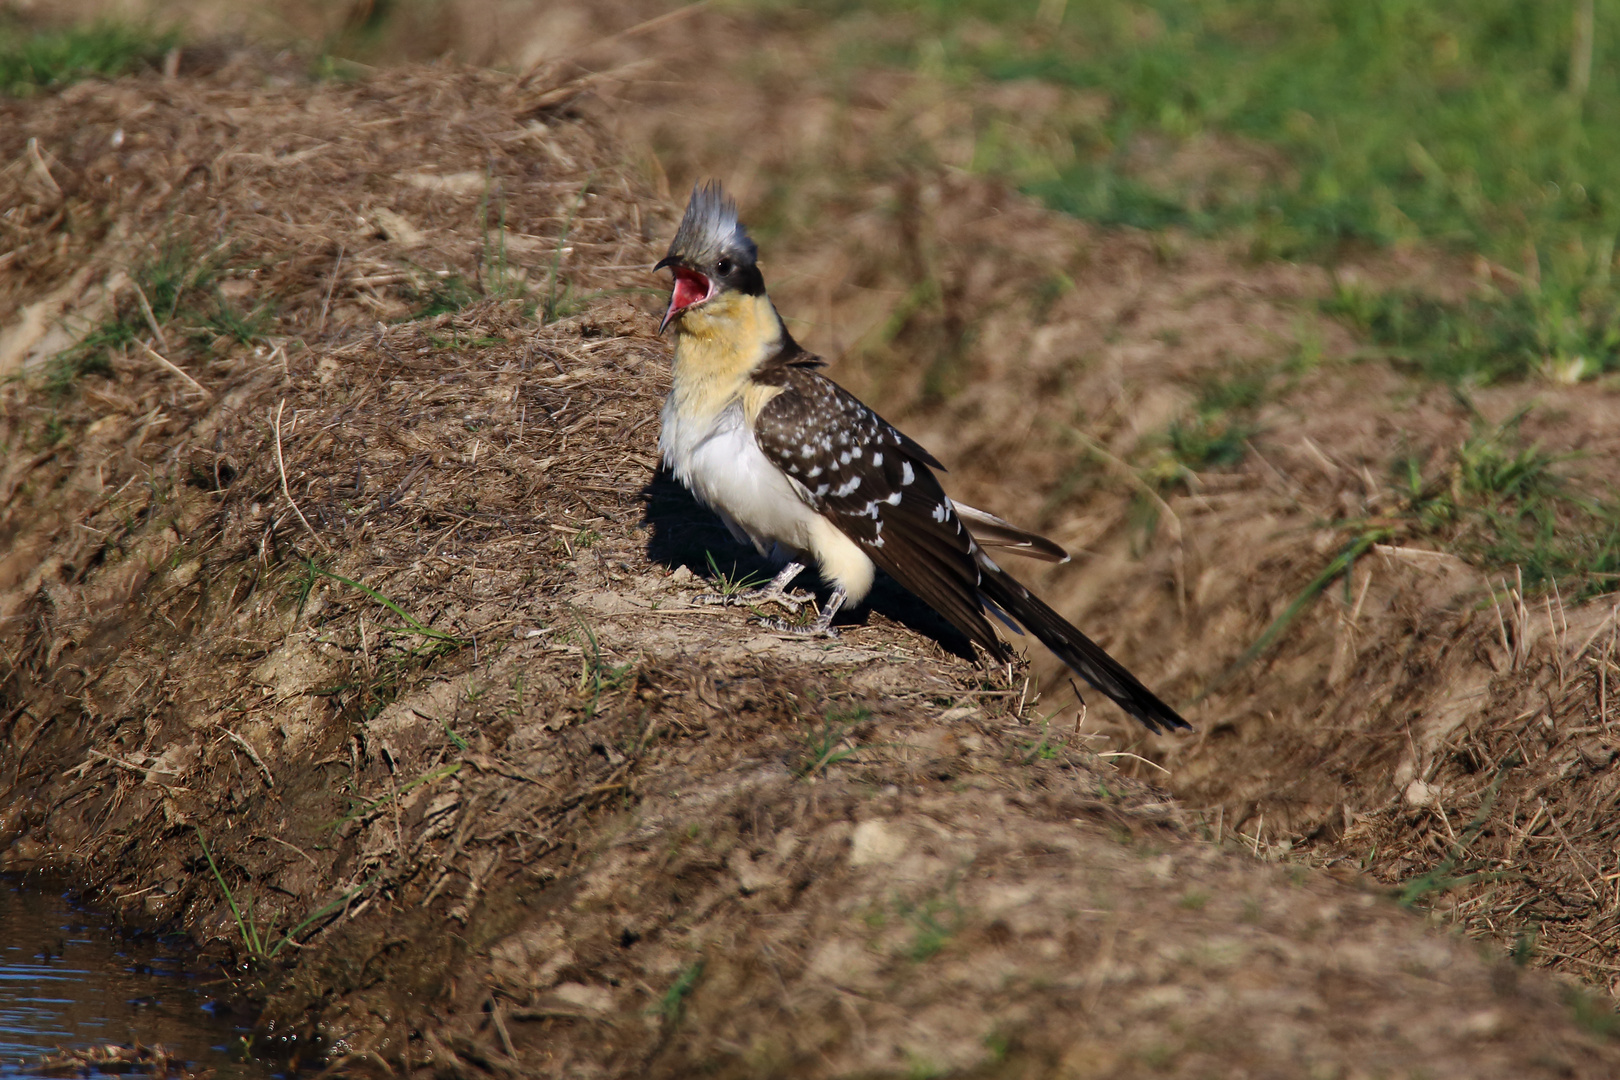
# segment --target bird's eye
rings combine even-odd
[[[729,274],[733,267],[732,261],[726,258],[721,258],[715,266],[719,276],[725,276]]]

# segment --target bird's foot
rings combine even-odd
[[[846,592],[842,586],[836,586],[827,604],[813,623],[802,625],[789,623],[780,619],[762,619],[761,624],[767,628],[776,632],[808,637],[837,638],[839,633],[831,627],[832,620],[841,608],[846,598]]]
[[[760,626],[777,633],[788,634],[803,637],[836,639],[840,636],[838,631],[830,626],[830,619],[825,620],[819,619],[812,623],[800,624],[791,623],[784,619],[774,618],[765,618],[760,620]]]
[[[758,588],[722,593],[708,593],[696,597],[693,602],[702,605],[750,607],[773,602],[796,614],[806,605],[815,601],[812,594],[801,592],[793,592],[780,588],[774,589],[768,585]]]
[[[795,614],[804,606],[815,599],[812,594],[788,592],[788,587],[804,568],[804,564],[793,562],[787,565],[768,583],[761,587],[748,589],[727,589],[718,593],[708,593],[696,598],[695,603],[705,605],[742,606],[753,606],[766,603],[775,603]]]

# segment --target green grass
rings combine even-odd
[[[1519,568],[1527,591],[1555,586],[1577,600],[1612,591],[1620,580],[1620,502],[1582,492],[1563,474],[1563,460],[1523,441],[1520,432],[1524,412],[1495,427],[1477,421],[1473,433],[1450,454],[1443,467],[1425,475],[1423,460],[1410,454],[1396,462],[1396,481],[1404,500],[1402,513],[1410,529],[1479,565],[1494,569]]]
[[[55,30],[30,32],[0,13],[0,95],[26,96],[90,77],[114,77],[157,63],[178,41],[177,35],[109,21]]]
[[[897,911],[910,927],[912,939],[902,948],[905,957],[915,963],[922,963],[937,955],[960,930],[965,920],[965,914],[955,898],[953,886],[949,891],[929,896],[919,903],[897,902]]]
[[[885,22],[849,0],[821,0],[819,11],[848,28],[836,60],[849,72],[883,65],[908,67],[970,106],[952,138],[972,138],[971,169],[1003,177],[1057,209],[1104,224],[1180,230],[1240,243],[1253,257],[1320,260],[1339,280],[1322,309],[1369,343],[1357,356],[1382,358],[1417,377],[1467,388],[1528,377],[1563,384],[1620,374],[1620,294],[1613,277],[1620,208],[1620,0],[1596,0],[1591,38],[1576,30],[1574,1],[1535,4],[1522,0],[1372,0],[1359,4],[1271,0],[1089,0],[1085,3],[882,0]],[[1476,431],[1441,459],[1398,462],[1399,511],[1376,520],[1339,522],[1346,542],[1237,665],[1250,661],[1376,543],[1419,537],[1485,568],[1522,572],[1525,587],[1586,597],[1620,585],[1620,499],[1580,479],[1579,470],[1521,439],[1517,423]],[[1256,432],[1261,399],[1321,356],[1319,335],[1282,367],[1203,386],[1194,405],[1146,449],[1136,468],[1144,523],[1160,512],[1157,494],[1240,461]],[[1354,284],[1337,266],[1380,248],[1418,249],[1477,270],[1467,288],[1444,295]],[[1040,110],[997,105],[996,84],[1042,84]],[[1030,298],[1037,322],[1066,286],[1055,276]],[[1077,467],[1052,498],[1065,498],[1095,470]],[[895,147],[894,160],[933,151],[921,138]],[[909,310],[902,302],[887,334],[895,337]]]
[[[806,753],[797,774],[802,779],[810,779],[834,765],[854,757],[859,750],[857,745],[845,745],[851,732],[872,718],[870,710],[857,706],[846,711],[836,709],[829,712],[823,721],[819,730],[807,733],[804,737]]]
[[[1244,651],[1222,672],[1203,689],[1196,700],[1201,700],[1224,685],[1272,646],[1289,626],[1303,613],[1336,581],[1343,578],[1348,586],[1348,575],[1358,559],[1378,543],[1390,539],[1391,532],[1388,526],[1348,523],[1357,533],[1294,598],[1290,603]]]
[[[1510,0],[1370,0],[1361,4],[1267,0],[1091,0],[1066,5],[1066,18],[1054,33],[984,39],[942,26],[946,58],[993,79],[1036,78],[1106,94],[1111,106],[1104,117],[1074,131],[1075,159],[1039,188],[1049,199],[1087,217],[1149,227],[1177,223],[1203,229],[1270,220],[1292,251],[1315,250],[1344,241],[1458,240],[1516,264],[1523,241],[1552,244],[1596,231],[1611,237],[1620,221],[1612,178],[1620,153],[1620,80],[1612,64],[1597,64],[1590,89],[1579,101],[1570,91],[1571,6]],[[1178,147],[1206,134],[1251,141],[1280,151],[1286,166],[1268,182],[1209,184],[1207,174],[1180,183],[1146,178],[1130,156],[1144,134]],[[1620,2],[1598,0],[1595,54],[1610,58],[1620,51]],[[1034,3],[999,6],[1002,19],[1031,19]],[[959,5],[938,5],[939,17],[954,23]]]
[[[1538,373],[1553,381],[1570,383],[1615,370],[1620,349],[1620,320],[1607,299],[1587,305],[1570,300],[1585,288],[1578,279],[1564,287],[1504,293],[1493,290],[1459,302],[1446,302],[1408,290],[1373,292],[1340,286],[1324,308],[1379,346],[1398,365],[1436,380],[1479,385]]]
[[[594,300],[610,294],[649,292],[640,288],[578,292],[562,275],[562,264],[577,215],[585,203],[593,179],[588,178],[570,209],[554,248],[543,287],[532,288],[523,269],[512,262],[506,247],[505,203],[498,190],[485,189],[477,210],[477,223],[483,242],[474,282],[453,274],[434,282],[431,287],[414,294],[415,309],[398,321],[407,322],[458,312],[477,301],[486,299],[523,301],[524,316],[537,316],[542,324],[548,324],[578,313]]]
[[[655,1011],[662,1019],[667,1027],[672,1028],[679,1024],[685,1013],[686,1000],[695,987],[702,974],[704,965],[701,960],[682,969],[660,1000]]]
[[[710,571],[710,579],[718,595],[728,601],[745,592],[761,587],[769,581],[768,577],[757,574],[743,574],[738,571],[734,562],[729,573],[721,570],[712,552],[705,551],[705,558]]]
[[[480,294],[474,286],[459,275],[453,274],[445,278],[438,279],[427,289],[416,293],[413,298],[417,306],[406,316],[396,321],[405,322],[433,318],[442,314],[458,312],[480,298]]]
[[[542,323],[548,324],[575,313],[579,310],[587,298],[576,295],[571,284],[564,282],[561,272],[561,263],[567,247],[567,242],[578,214],[584,205],[594,178],[594,173],[582,185],[578,196],[570,208],[568,215],[553,251],[551,264],[549,268],[546,295],[541,313]]]
[[[1050,738],[1049,726],[1051,717],[1042,720],[1040,726],[1041,733],[1038,739],[1021,744],[1024,764],[1031,764],[1038,760],[1045,761],[1056,760],[1059,755],[1061,743]]]
[[[316,578],[323,577],[342,585],[352,588],[373,600],[400,618],[405,625],[401,627],[377,627],[383,632],[399,634],[415,634],[443,646],[458,648],[471,644],[470,640],[428,626],[405,611],[401,605],[374,589],[360,582],[340,575],[306,558],[305,563],[309,583],[302,588],[305,597]]]
[[[634,681],[637,664],[633,661],[622,664],[613,664],[604,658],[597,635],[577,612],[571,612],[580,631],[581,669],[577,688],[580,695],[585,699],[584,712],[587,717],[595,716],[599,710],[602,696],[619,691]]]
[[[306,929],[323,919],[343,909],[358,895],[377,881],[380,875],[375,875],[366,882],[350,890],[297,923],[278,940],[271,942],[268,929],[261,935],[251,901],[244,901],[246,910],[229,886],[215,861],[200,827],[193,826],[208,866],[232,913],[249,963],[262,966],[275,958],[289,942]]]
[[[151,255],[129,269],[133,288],[122,295],[114,311],[86,332],[78,343],[53,357],[45,368],[45,385],[54,397],[64,397],[84,375],[111,373],[111,356],[148,342],[172,360],[184,359],[186,350],[205,350],[219,337],[245,345],[261,339],[268,330],[273,310],[268,302],[250,310],[239,309],[220,289],[220,280],[233,271],[229,252],[220,248],[200,253],[189,237],[170,236]]]
[[[1208,903],[1211,898],[1211,894],[1205,890],[1194,888],[1184,893],[1178,901],[1178,906],[1185,910],[1196,911],[1203,909]]]
[[[1277,379],[1291,377],[1315,361],[1310,355],[1294,358],[1281,367],[1245,366],[1221,376],[1200,379],[1195,402],[1161,433],[1144,439],[1135,464],[1114,460],[1115,467],[1133,471],[1138,491],[1129,514],[1133,529],[1145,538],[1151,536],[1159,521],[1167,494],[1178,487],[1197,491],[1199,472],[1233,468],[1248,455],[1250,440],[1262,431],[1256,419],[1261,405],[1278,394]],[[1073,465],[1049,494],[1045,508],[1050,511],[1083,489],[1099,481],[1098,459],[1113,457],[1081,433],[1080,421],[1071,433],[1082,448]]]
[[[1241,239],[1256,256],[1334,260],[1355,249],[1418,244],[1483,256],[1522,280],[1454,308],[1399,294],[1379,300],[1362,323],[1370,335],[1432,378],[1485,382],[1538,370],[1569,380],[1620,370],[1619,296],[1609,279],[1620,218],[1620,13],[1620,0],[1596,0],[1593,38],[1578,42],[1570,3],[1503,0],[1369,0],[1356,4],[1308,0],[1090,0],[1060,5],[979,0],[886,0],[882,8],[912,15],[910,34],[884,34],[854,16],[844,63],[906,65],[960,85],[1036,79],[1097,103],[1016,115],[975,106],[973,168],[1007,177],[1054,208],[1098,222],[1149,229],[1177,228]],[[821,10],[840,17],[856,8],[828,0]],[[1584,58],[1595,58],[1586,84],[1579,74]]]
[[[1200,699],[1220,688],[1277,642],[1290,625],[1336,582],[1343,580],[1348,593],[1353,565],[1376,544],[1415,536],[1487,570],[1512,574],[1526,593],[1557,589],[1562,597],[1577,602],[1614,591],[1620,580],[1620,500],[1584,494],[1560,468],[1565,461],[1522,439],[1520,429],[1528,409],[1495,426],[1476,417],[1474,431],[1435,468],[1425,470],[1429,455],[1406,453],[1394,463],[1394,484],[1401,503],[1393,514],[1376,520],[1346,520],[1336,524],[1350,535],[1344,546],[1245,651],[1201,692]]]
[[[296,611],[301,613],[316,583],[324,578],[355,590],[383,607],[401,620],[401,626],[372,623],[371,631],[375,636],[371,649],[373,659],[368,674],[324,689],[321,693],[342,699],[344,708],[353,709],[360,719],[370,721],[404,692],[410,677],[439,659],[473,644],[471,640],[436,629],[418,620],[395,601],[367,585],[335,573],[310,559],[304,559],[304,575],[296,581],[297,593]],[[390,640],[390,636],[406,639],[402,641]]]
[[[1607,995],[1600,997],[1577,987],[1570,987],[1565,990],[1565,999],[1577,1024],[1585,1030],[1606,1040],[1620,1040],[1620,1013],[1617,1013],[1612,1001]]]
[[[533,315],[536,306],[530,298],[525,273],[511,263],[506,246],[506,219],[504,198],[499,190],[492,191],[486,179],[486,189],[480,200],[477,216],[483,246],[478,265],[478,288],[483,297],[497,300],[516,299],[524,302],[525,315]],[[492,196],[494,201],[495,220],[492,229],[490,214]],[[564,241],[559,240],[559,250]]]
[[[477,208],[476,221],[483,241],[474,279],[471,283],[458,273],[435,279],[429,288],[415,292],[413,300],[416,305],[410,313],[397,321],[406,322],[433,318],[442,314],[455,313],[482,299],[515,299],[525,301],[525,314],[532,314],[535,308],[523,272],[511,263],[506,249],[505,204],[498,191],[492,191],[488,177]],[[495,222],[491,223],[490,216],[492,197],[494,202]]]
[[[1249,442],[1260,430],[1254,419],[1257,410],[1267,397],[1271,381],[1269,371],[1238,371],[1224,378],[1207,378],[1200,383],[1196,403],[1188,414],[1172,423],[1165,434],[1165,456],[1148,467],[1148,478],[1162,488],[1174,482],[1186,482],[1189,474],[1235,466],[1246,457]]]
[[[81,378],[92,375],[108,375],[112,373],[111,354],[134,340],[134,333],[128,325],[115,318],[93,329],[76,345],[54,356],[44,367],[45,387],[51,398],[60,399],[66,396]]]
[[[1481,871],[1461,874],[1455,873],[1466,854],[1468,846],[1475,840],[1486,823],[1511,764],[1503,764],[1483,793],[1480,806],[1449,853],[1431,869],[1402,883],[1395,898],[1402,906],[1411,907],[1456,888],[1478,883],[1504,880],[1517,876],[1513,874]]]
[[[212,287],[219,267],[197,257],[189,241],[173,237],[130,270],[134,289],[122,296],[116,308],[74,346],[55,356],[47,367],[46,383],[53,396],[63,397],[83,375],[111,373],[111,353],[125,350],[143,340],[161,348],[152,327],[154,321],[160,330],[175,322],[183,301],[189,301]],[[141,304],[142,296],[151,310],[151,319]]]
[[[397,789],[371,800],[349,796],[350,810],[339,818],[325,824],[322,828],[333,832],[354,821],[359,821],[422,786],[433,784],[459,773],[463,763],[458,761],[429,771],[411,780]]]

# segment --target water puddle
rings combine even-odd
[[[176,944],[148,936],[132,938],[119,935],[104,916],[70,903],[56,884],[35,875],[0,875],[0,1079],[41,1077],[40,1058],[59,1049],[86,1049],[107,1044],[160,1044],[192,1069],[213,1069],[218,1080],[266,1080],[285,1075],[281,1062],[244,1060],[244,1050],[251,1046],[250,1017],[234,1015],[213,995],[225,989],[217,972],[202,975],[190,968],[194,961]]]

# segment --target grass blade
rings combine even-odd
[[[304,560],[311,573],[320,575],[356,589],[382,605],[402,619],[410,631],[421,636],[462,646],[470,644],[469,640],[427,626],[413,617],[394,601],[362,583],[335,573],[320,566],[312,560]]]
[[[286,945],[305,929],[330,914],[343,908],[355,897],[371,886],[381,877],[380,872],[364,883],[350,890],[304,919],[296,925],[273,946],[267,954],[267,958],[274,958],[281,950]]]
[[[1358,559],[1376,544],[1391,537],[1389,530],[1380,528],[1364,532],[1334,558],[1322,572],[1318,574],[1245,651],[1199,694],[1195,701],[1202,701],[1226,683],[1267,650],[1299,615],[1313,603],[1339,575],[1346,573]]]
[[[261,957],[265,954],[256,932],[245,920],[231,890],[225,881],[212,856],[211,851],[199,827],[193,826],[209,866],[227,901],[244,942],[253,956]]]

